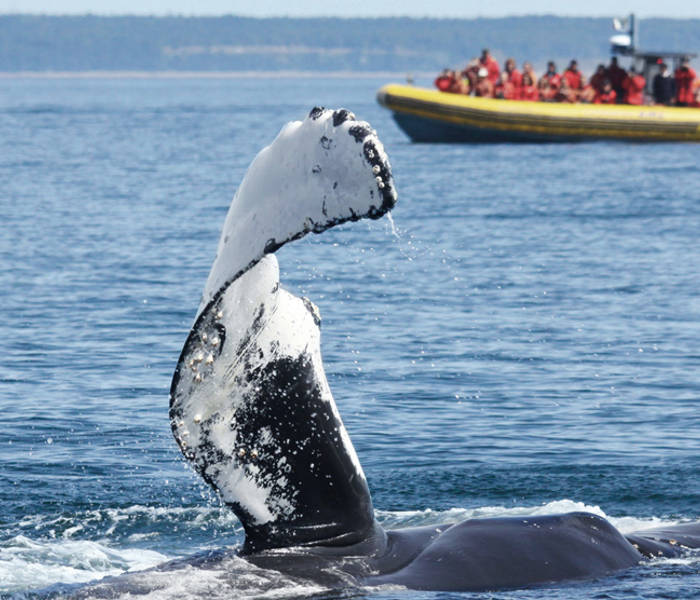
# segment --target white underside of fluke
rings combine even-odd
[[[311,231],[321,232],[337,222],[368,215],[372,207],[379,209],[391,181],[381,180],[386,171],[377,164],[389,164],[381,143],[368,123],[348,120],[335,127],[333,111],[326,110],[317,117],[289,123],[280,132],[272,144],[262,150],[252,162],[231,203],[217,248],[217,253],[205,286],[199,313],[223,285],[264,255],[266,246],[271,242],[281,244]],[[368,141],[377,155],[368,163],[364,147]],[[367,136],[361,139],[350,131],[367,131]]]

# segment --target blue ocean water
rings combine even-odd
[[[284,285],[321,307],[324,362],[334,396],[366,472],[380,521],[389,527],[455,521],[475,516],[556,512],[583,508],[604,514],[624,531],[700,517],[700,146],[623,144],[450,146],[411,144],[374,100],[378,79],[229,79],[72,79],[0,80],[0,307],[0,341],[0,597],[26,596],[60,583],[79,583],[242,541],[242,528],[184,462],[172,438],[167,416],[169,381],[195,313],[231,196],[252,158],[290,120],[302,118],[313,105],[345,106],[375,126],[391,159],[400,198],[392,219],[351,224],[293,243],[278,252]],[[700,556],[656,561],[609,578],[536,590],[478,595],[379,590],[326,591],[236,565],[232,597],[503,598],[686,598],[700,595]],[[201,573],[160,584],[162,597],[210,597],[217,583]]]

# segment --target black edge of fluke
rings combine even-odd
[[[325,108],[316,106],[312,108],[308,115],[312,120],[316,120],[325,112]]]
[[[333,112],[333,124],[336,128],[343,123],[348,120],[355,120],[355,115],[347,109],[341,108]]]

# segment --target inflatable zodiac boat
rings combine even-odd
[[[405,85],[389,84],[379,90],[377,97],[379,103],[390,110],[399,127],[415,142],[568,142],[598,140],[623,140],[651,142],[678,141],[700,141],[700,109],[660,106],[645,106],[559,103],[519,101],[474,97]]]

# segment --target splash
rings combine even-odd
[[[399,232],[396,226],[392,216],[391,212],[387,212],[389,213],[386,213],[386,217],[389,224],[391,233],[397,240],[401,239]]]
[[[85,540],[36,540],[20,534],[0,544],[0,593],[15,592],[44,587],[57,583],[82,583],[125,572],[147,569],[163,562],[170,557],[155,551],[142,549],[121,549],[110,547],[108,544]]]

